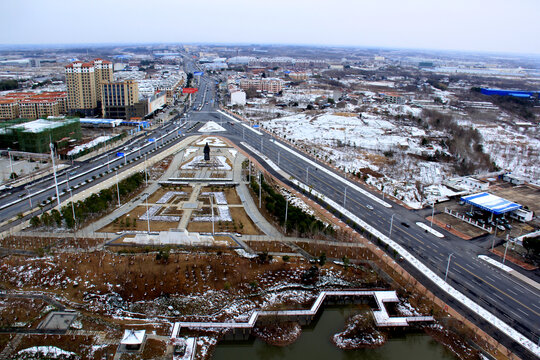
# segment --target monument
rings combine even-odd
[[[210,148],[208,144],[208,142],[207,142],[204,148],[204,159],[205,161],[209,161],[210,159]]]

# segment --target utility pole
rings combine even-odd
[[[51,156],[53,168],[53,171],[55,186],[57,198],[57,202],[59,209],[60,207],[60,198],[59,194],[57,178],[56,173],[55,163],[54,158],[54,147],[52,143],[52,141],[50,144]]]

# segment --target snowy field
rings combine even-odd
[[[388,194],[398,197],[412,207],[419,208],[423,200],[419,190],[422,186],[441,183],[451,172],[451,168],[448,164],[421,160],[417,156],[443,150],[440,146],[431,144],[429,148],[421,145],[422,138],[429,135],[423,130],[417,127],[403,124],[397,124],[378,115],[362,113],[361,117],[339,115],[328,113],[317,115],[301,113],[291,116],[279,118],[264,122],[264,127],[297,144],[309,148],[313,155],[331,163],[346,172],[353,173],[366,169],[379,173],[379,177],[369,175],[366,181]],[[393,114],[403,113],[414,114],[419,110],[406,106],[387,106],[380,106],[378,110]]]
[[[479,131],[483,138],[484,142],[484,150],[490,155],[492,159],[501,169],[508,170],[517,175],[522,176],[533,182],[538,182],[540,178],[540,129],[536,126],[529,126],[533,124],[524,123],[513,126],[507,123],[491,124],[461,120],[460,124],[467,125],[471,125]]]
[[[75,147],[66,154],[69,156],[74,155],[79,153],[80,152],[94,147],[101,143],[105,142],[111,139],[113,137],[111,136],[108,135],[104,136],[100,136],[93,140],[89,142]]]

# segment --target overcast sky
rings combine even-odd
[[[0,0],[0,44],[50,44],[179,42],[287,44],[344,45],[360,46],[532,53],[540,54],[540,0],[300,0],[153,0],[91,0],[87,1],[47,0]]]

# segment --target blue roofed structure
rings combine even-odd
[[[540,96],[540,91],[532,91],[510,90],[497,89],[485,88],[481,88],[481,93],[485,95],[511,96],[513,97],[524,98],[534,98],[538,99]]]
[[[506,213],[520,209],[523,205],[518,204],[497,196],[486,192],[469,195],[461,198],[461,200],[465,202],[481,209],[492,213],[493,214],[498,215]]]

